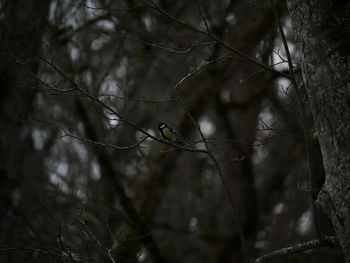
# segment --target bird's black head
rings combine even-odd
[[[158,126],[159,129],[162,129],[168,126],[166,123],[162,122],[160,122]]]

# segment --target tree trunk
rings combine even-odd
[[[350,86],[349,82],[350,44],[350,3],[346,1],[335,0],[329,1],[315,1],[289,0],[288,5],[298,45],[301,52],[303,76],[314,118],[316,129],[320,143],[326,175],[325,183],[321,192],[319,193],[317,203],[331,220],[345,255],[346,261],[350,263],[350,157]]]
[[[30,177],[33,173],[33,169],[25,169],[32,151],[31,134],[27,118],[31,111],[37,88],[37,81],[35,77],[39,64],[39,60],[37,54],[41,46],[41,42],[45,27],[47,23],[47,19],[50,1],[42,0],[31,1],[21,0],[14,1],[3,1],[3,7],[1,11],[0,30],[0,149],[0,240],[4,241],[10,236],[9,232],[11,229],[10,224],[13,217],[14,211],[21,198],[20,187],[23,182],[23,176]]]

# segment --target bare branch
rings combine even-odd
[[[275,72],[276,73],[289,79],[290,77],[289,75],[279,71],[252,58],[243,52],[233,47],[226,43],[216,36],[209,32],[203,31],[193,26],[178,19],[170,14],[164,10],[157,4],[153,1],[149,0],[142,0],[142,2],[146,4],[148,6],[156,10],[160,13],[179,24],[183,25],[184,27],[203,35],[204,35],[218,42],[219,43],[228,50],[234,53],[239,55],[243,58],[244,58],[248,61],[261,67],[269,71]]]
[[[292,255],[298,254],[308,250],[320,248],[325,247],[335,247],[340,246],[336,237],[325,237],[324,240],[317,239],[297,244],[293,246],[287,247],[268,253],[263,256],[256,259],[254,263],[261,263],[270,261],[279,258],[286,257]]]
[[[199,71],[208,64],[203,64],[192,71],[180,80],[174,87],[175,93],[180,105],[189,118],[191,122],[196,128],[204,144],[206,149],[206,153],[211,160],[214,164],[222,181],[225,192],[229,200],[232,212],[235,227],[236,227],[241,242],[242,250],[246,257],[246,262],[251,262],[251,257],[248,248],[247,242],[243,233],[242,226],[240,222],[240,218],[238,210],[235,205],[226,182],[224,175],[218,162],[216,158],[210,149],[206,138],[201,130],[200,126],[193,117],[186,106],[180,95],[178,91],[179,86],[187,79]]]

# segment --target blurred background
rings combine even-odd
[[[253,259],[273,250],[316,238],[318,230],[325,234],[333,233],[326,220],[312,205],[312,194],[320,188],[324,180],[322,160],[305,91],[292,87],[289,78],[290,70],[277,24],[281,23],[290,50],[297,79],[302,80],[298,54],[286,5],[282,2],[271,6],[270,1],[227,0],[209,1],[132,0],[128,1],[0,0],[0,189],[0,262],[244,262],[248,256]],[[338,250],[324,248],[274,261],[279,262],[343,262],[342,255]],[[189,143],[187,152],[148,136],[159,137],[158,122],[166,122]],[[247,251],[243,252],[240,232],[244,234]]]

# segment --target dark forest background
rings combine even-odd
[[[308,99],[302,82],[300,53],[295,43],[290,19],[285,2],[231,0],[205,1],[136,0],[116,1],[1,0],[0,5],[0,220],[0,262],[7,262],[224,262],[243,262],[257,258],[271,251],[334,234],[330,224],[313,202],[324,181],[322,158]],[[273,262],[344,262],[340,249],[326,247],[331,243],[323,243],[312,250],[279,259]],[[168,122],[189,144],[181,146],[162,141],[157,130],[160,121]]]

